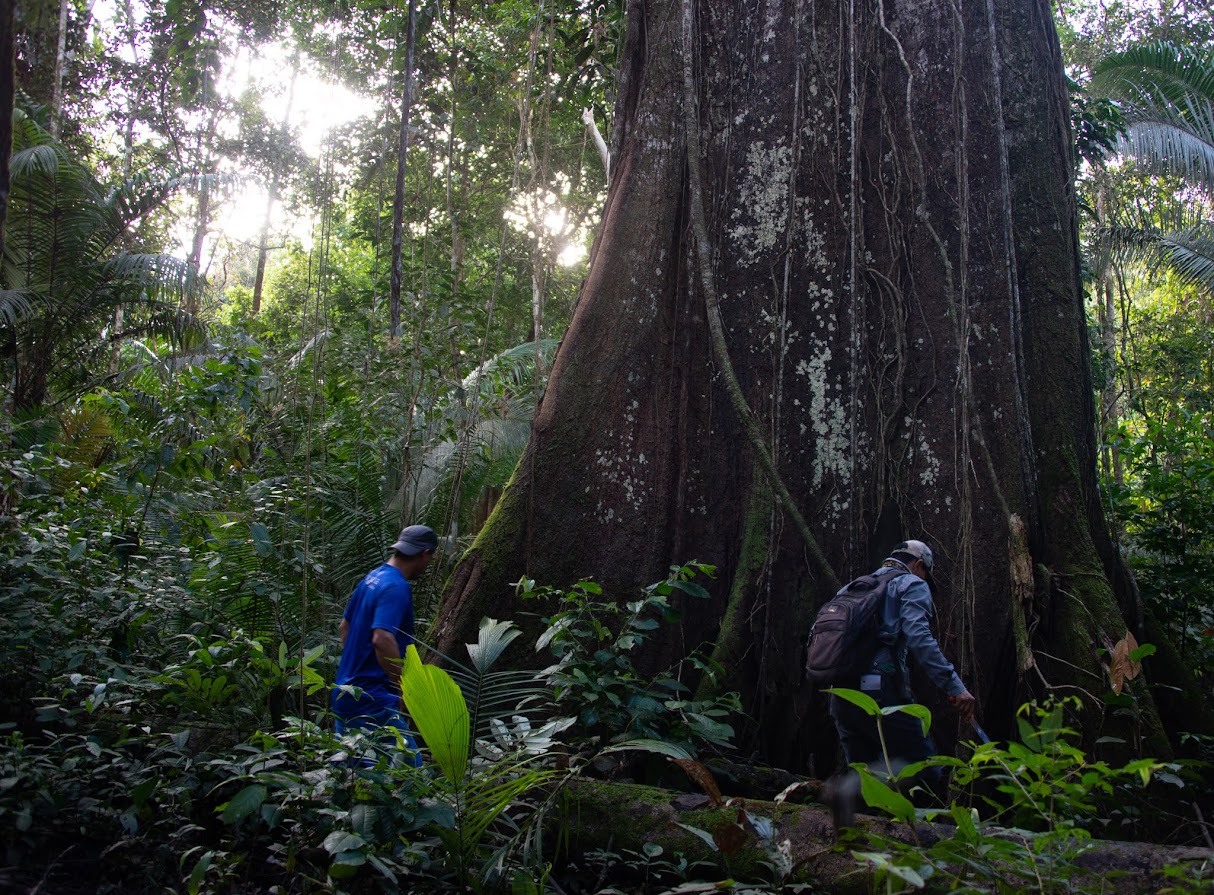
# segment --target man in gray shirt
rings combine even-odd
[[[912,656],[934,685],[943,691],[964,722],[973,721],[976,701],[944,655],[929,626],[933,615],[932,588],[933,554],[925,542],[910,539],[897,545],[875,576],[891,576],[877,630],[877,649],[866,673],[861,676],[855,687],[873,698],[882,707],[915,702],[909,679],[908,656]],[[883,770],[885,758],[874,718],[851,703],[832,695],[830,708],[848,764],[859,762]],[[919,761],[936,754],[935,744],[917,717],[898,712],[881,718],[889,760],[899,766]],[[832,806],[836,808],[836,825],[848,825],[858,779],[833,780]],[[928,768],[921,777],[930,788],[939,784],[940,769]]]

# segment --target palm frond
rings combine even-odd
[[[524,384],[524,379],[532,373],[537,352],[545,365],[549,362],[559,343],[556,339],[541,339],[538,345],[534,342],[526,342],[500,352],[466,376],[462,382],[462,387],[466,393],[472,393],[491,377],[509,378],[514,385]]]
[[[471,664],[466,665],[429,647],[429,651],[442,658],[452,677],[459,685],[468,706],[473,738],[493,737],[493,721],[516,716],[532,716],[537,719],[552,713],[552,689],[540,671],[522,669],[494,670],[494,666],[505,649],[520,633],[514,623],[485,618],[481,623],[476,643],[466,644]]]
[[[1140,45],[1109,55],[1097,67],[1093,77],[1093,86],[1123,105],[1128,126],[1122,146],[1151,169],[1179,174],[1214,194],[1214,51],[1199,51],[1161,42]]]
[[[311,351],[315,350],[323,346],[330,336],[330,330],[326,328],[319,331],[300,348],[288,361],[286,367],[289,370],[296,370]]]
[[[1154,272],[1165,267],[1175,272],[1182,281],[1214,295],[1214,228],[1207,222],[1182,229],[1170,230],[1130,227],[1107,228],[1102,232],[1120,251],[1124,258],[1142,261]]]
[[[1211,109],[1207,107],[1202,116],[1208,120],[1207,134],[1194,131],[1189,122],[1183,121],[1165,109],[1143,110],[1143,115],[1129,124],[1124,134],[1119,140],[1119,147],[1140,161],[1151,171],[1164,174],[1174,174],[1201,186],[1214,196],[1214,119],[1211,115]]]
[[[1108,56],[1095,68],[1092,85],[1114,98],[1136,100],[1144,96],[1159,96],[1176,105],[1183,105],[1187,97],[1203,98],[1207,102],[1214,102],[1214,51],[1177,46],[1168,42],[1158,41],[1134,46]]]
[[[234,187],[248,180],[246,176],[238,174],[191,174],[162,178],[143,173],[135,175],[110,189],[105,195],[104,201],[106,206],[114,210],[118,218],[128,225],[164,204],[170,198],[180,192],[197,192],[203,189],[221,189]]]
[[[37,299],[37,293],[28,289],[0,289],[0,325],[11,327],[16,326],[19,321],[33,313],[34,303]]]

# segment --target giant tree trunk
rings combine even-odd
[[[1141,624],[1136,592],[1109,538],[1097,493],[1093,402],[1079,270],[1067,97],[1055,30],[1045,0],[814,3],[695,0],[691,38],[711,268],[732,367],[782,478],[829,570],[781,507],[722,385],[725,367],[713,354],[692,219],[683,100],[682,0],[631,0],[619,91],[608,203],[581,298],[554,365],[527,451],[496,512],[454,575],[436,626],[440,649],[469,634],[483,614],[514,613],[510,584],[523,574],[556,585],[591,575],[621,595],[664,575],[670,563],[698,559],[719,566],[709,603],[688,606],[680,631],[657,646],[656,664],[708,642],[754,717],[753,744],[770,762],[794,769],[833,755],[829,721],[801,678],[801,651],[815,611],[830,593],[830,582],[870,570],[902,537],[922,537],[936,548],[940,643],[978,698],[991,734],[1006,732],[1019,701],[1048,687],[1099,696],[1108,690],[1098,652]],[[1168,749],[1149,693],[1138,692],[1139,728],[1157,753]],[[955,731],[935,728],[945,747]]]

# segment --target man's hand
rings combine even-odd
[[[974,718],[977,705],[975,697],[966,689],[962,693],[949,697],[949,701],[953,706],[964,723],[971,723]]]

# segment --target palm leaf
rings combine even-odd
[[[1097,67],[1093,77],[1093,87],[1121,103],[1129,123],[1121,146],[1153,170],[1178,174],[1214,194],[1214,51],[1199,51],[1162,42],[1135,46],[1107,57]]]
[[[1207,222],[1181,229],[1163,230],[1152,228],[1120,227],[1106,228],[1101,231],[1120,252],[1123,258],[1144,262],[1155,274],[1162,268],[1170,269],[1184,282],[1214,294],[1214,228]]]
[[[16,326],[20,320],[32,314],[34,310],[34,303],[38,297],[38,293],[28,289],[0,289],[0,325],[11,327]]]
[[[462,784],[467,768],[470,740],[469,716],[468,709],[458,685],[444,670],[436,666],[423,664],[414,645],[410,644],[407,648],[401,675],[401,686],[403,698],[411,716],[432,755],[449,782],[458,787]]]
[[[1136,45],[1109,55],[1097,65],[1093,77],[1093,86],[1116,98],[1129,99],[1157,95],[1175,105],[1184,105],[1186,98],[1194,97],[1214,103],[1214,51],[1179,46],[1162,41]]]
[[[506,648],[520,633],[514,623],[485,618],[481,623],[476,643],[466,644],[472,665],[468,666],[431,648],[431,652],[442,659],[463,693],[470,717],[471,730],[475,739],[491,738],[494,721],[530,711],[534,713],[538,710],[548,715],[552,695],[551,688],[538,671],[522,669],[493,670],[493,666]]]

